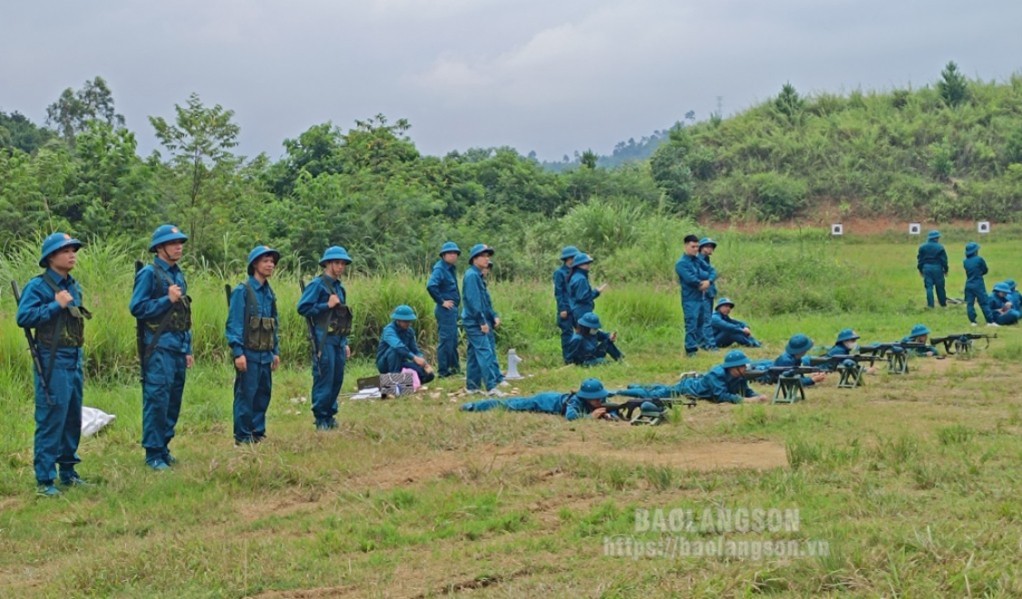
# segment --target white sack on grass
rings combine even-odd
[[[87,437],[96,433],[115,419],[115,415],[108,414],[98,409],[84,406],[82,408],[82,435]]]

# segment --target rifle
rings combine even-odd
[[[898,342],[891,342],[875,343],[868,345],[860,346],[860,352],[864,354],[876,354],[882,358],[890,354],[902,353],[898,350],[912,350],[925,349],[929,347],[927,343],[913,342]]]
[[[778,383],[771,403],[792,403],[806,400],[802,376],[806,374],[826,372],[823,368],[812,366],[773,366],[752,370],[746,370],[742,377],[748,380],[757,380],[767,383]]]
[[[41,356],[37,342],[31,328],[27,327],[22,327],[24,331],[32,359],[34,369],[49,406],[53,406],[54,402],[44,372],[42,365]],[[12,280],[11,284],[16,305],[20,305],[21,297],[21,293],[16,281]],[[55,358],[51,356],[51,359]]]
[[[309,340],[312,353],[312,361],[318,377],[320,374],[318,363],[321,353],[319,345],[316,326],[312,316],[305,316],[307,327],[307,336]],[[304,281],[300,278],[299,283],[301,292],[304,294],[306,287]]]
[[[953,334],[942,337],[935,337],[929,340],[935,345],[939,343],[944,345],[946,353],[949,355],[960,354],[964,356],[970,355],[974,349],[973,345],[973,341],[977,339],[985,339],[985,346],[981,349],[987,349],[990,345],[990,338],[997,338],[997,335],[966,333]]]
[[[230,307],[230,303],[232,292],[230,285],[225,283],[224,286],[228,309]]]
[[[606,415],[612,419],[621,419],[631,421],[635,424],[640,424],[638,417],[641,413],[643,403],[651,403],[657,407],[662,413],[671,405],[670,401],[659,398],[642,399],[632,398],[620,403],[604,404],[600,406],[606,410]],[[650,418],[648,421],[640,423],[659,424],[663,419],[662,415],[655,418]]]
[[[853,388],[863,385],[862,377],[864,369],[861,364],[868,362],[871,368],[880,357],[876,354],[852,354],[850,355],[842,355],[811,357],[809,361],[809,366],[817,366],[828,371],[837,370],[839,374],[838,388]]]
[[[136,348],[139,359],[140,371],[140,381],[144,386],[145,382],[145,355],[146,351],[145,336],[145,325],[141,319],[136,319]],[[136,260],[134,264],[135,270],[136,282],[139,271],[143,268],[143,264],[140,260]]]

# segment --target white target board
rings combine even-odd
[[[978,233],[982,234],[986,234],[990,232],[990,221],[979,221],[977,224],[977,229]]]
[[[921,235],[921,223],[910,223],[909,226],[908,233],[911,235]]]
[[[839,236],[843,235],[843,224],[831,224],[831,235],[835,236]]]

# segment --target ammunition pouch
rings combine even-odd
[[[351,334],[353,318],[351,309],[346,304],[339,304],[324,313],[318,324],[319,328],[324,328],[328,336],[346,337]]]
[[[83,347],[84,341],[84,321],[92,318],[92,314],[86,308],[78,306],[69,306],[61,311],[60,315],[36,329],[37,340],[40,346],[52,348],[70,347],[75,348]]]
[[[145,324],[151,333],[175,332],[185,332],[190,330],[192,325],[190,304],[192,300],[188,295],[182,296],[181,300],[173,304],[168,312],[159,318],[145,321]]]
[[[251,317],[247,319],[244,335],[244,348],[253,351],[272,351],[274,348],[274,334],[276,327],[276,319],[269,317]]]

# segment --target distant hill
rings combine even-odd
[[[612,168],[633,162],[638,162],[649,159],[660,145],[667,140],[671,129],[655,130],[651,135],[641,137],[637,142],[634,137],[617,143],[609,156],[597,155],[597,167]],[[542,168],[548,171],[557,173],[578,168],[581,164],[582,152],[575,151],[572,158],[565,154],[561,161],[540,161]],[[674,127],[681,127],[680,123]]]

